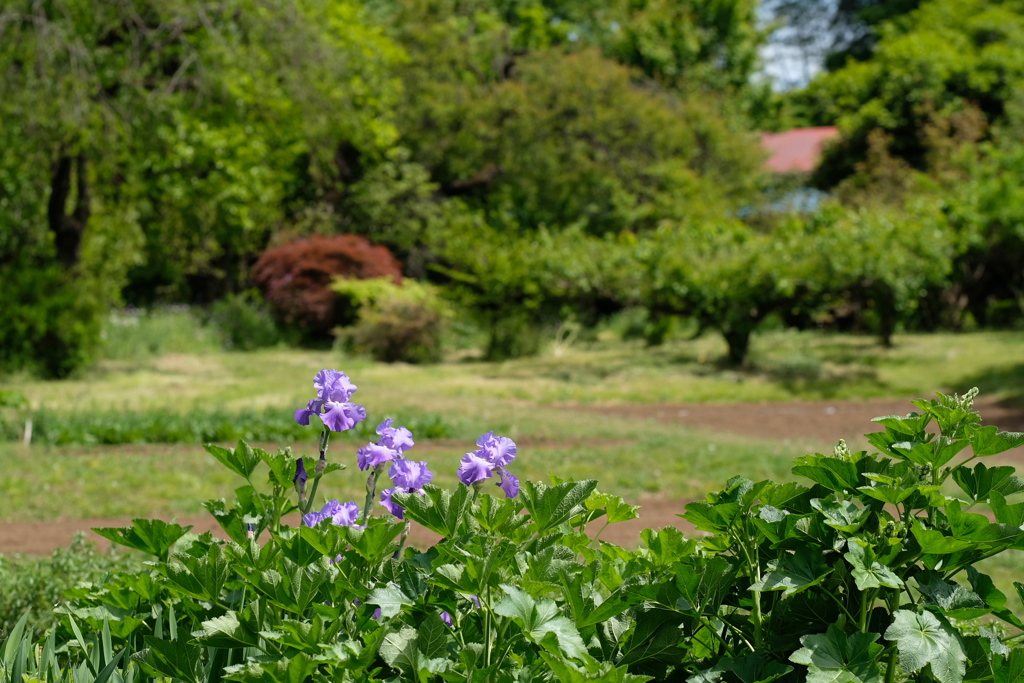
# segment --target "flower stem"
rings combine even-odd
[[[382,466],[377,466],[369,476],[367,480],[367,495],[365,500],[361,524],[366,525],[372,504],[375,497],[376,487],[377,482],[382,472]]]

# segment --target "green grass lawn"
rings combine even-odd
[[[651,349],[624,342],[595,344],[537,358],[498,363],[455,362],[423,367],[377,364],[324,351],[275,350],[247,353],[178,354],[133,361],[106,361],[79,378],[58,383],[14,378],[0,387],[22,391],[36,407],[55,411],[200,409],[217,406],[240,411],[278,407],[289,412],[312,396],[312,376],[322,367],[345,369],[360,387],[355,399],[364,404],[373,423],[392,413],[443,415],[451,436],[443,440],[421,442],[409,455],[428,461],[440,485],[453,484],[458,461],[479,434],[492,429],[521,443],[516,469],[520,477],[544,480],[551,472],[561,477],[597,478],[603,489],[636,501],[646,497],[685,499],[698,497],[737,473],[752,478],[787,478],[792,458],[832,443],[785,443],[706,433],[690,428],[575,410],[576,405],[675,402],[731,402],[929,396],[936,390],[962,391],[976,384],[987,394],[1020,401],[1024,363],[1024,333],[991,333],[899,336],[893,349],[883,349],[871,338],[800,333],[770,333],[755,339],[752,370],[724,370],[713,361],[725,350],[715,336]],[[219,470],[200,446],[22,447],[9,443],[0,447],[0,462],[6,475],[0,488],[0,518],[10,520],[152,515],[199,515],[201,500],[229,496],[238,482]],[[359,499],[364,477],[354,468],[356,440],[342,436],[332,443],[331,458],[352,466],[320,489],[331,497]],[[309,455],[315,451],[315,430],[310,428],[309,440],[292,445],[296,452]]]

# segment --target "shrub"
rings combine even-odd
[[[344,321],[347,312],[329,286],[336,277],[360,279],[388,277],[398,284],[402,279],[400,264],[386,247],[373,245],[365,238],[354,235],[314,236],[272,248],[263,253],[253,268],[252,278],[279,320],[296,327],[311,338],[325,338],[335,326]]]
[[[387,277],[365,280],[338,279],[331,288],[356,308],[357,321],[351,327],[341,329],[339,334],[356,352],[367,353],[377,360],[385,362],[404,361],[414,363],[438,362],[442,358],[441,338],[446,319],[450,314],[449,308],[434,287],[407,278],[399,286]]]
[[[41,266],[29,263],[19,263],[6,268],[0,292],[0,372],[27,370],[48,378],[62,378],[91,363],[100,342],[103,310],[103,303],[95,294],[93,283],[74,279],[58,266]]]
[[[275,346],[285,339],[257,290],[237,294],[231,294],[211,306],[209,320],[220,332],[224,346],[230,349],[245,351]]]

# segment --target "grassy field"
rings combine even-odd
[[[736,473],[752,478],[787,478],[792,458],[832,443],[761,441],[581,410],[579,406],[672,402],[734,402],[929,396],[936,390],[961,391],[978,384],[985,394],[1020,401],[1024,375],[1024,333],[901,336],[893,349],[883,349],[871,338],[778,332],[758,337],[751,370],[723,370],[712,361],[724,352],[716,337],[675,343],[654,350],[623,342],[594,344],[536,358],[502,363],[454,362],[424,367],[376,364],[330,352],[280,350],[246,353],[173,354],[131,361],[107,361],[78,379],[54,383],[15,378],[0,384],[0,389],[19,389],[40,409],[70,412],[96,410],[201,410],[216,407],[238,411],[278,408],[290,412],[312,396],[312,376],[322,367],[345,369],[360,387],[355,399],[364,404],[373,423],[391,414],[443,416],[449,437],[420,443],[410,454],[427,461],[442,485],[454,483],[458,461],[480,433],[490,430],[513,437],[521,446],[515,470],[520,477],[542,480],[552,473],[562,477],[597,478],[603,489],[636,501],[649,497],[682,500],[700,496]],[[75,447],[0,446],[0,465],[5,473],[0,488],[0,518],[10,520],[200,514],[199,501],[227,496],[239,482],[219,470],[198,445],[143,445]],[[332,443],[331,458],[353,465],[320,490],[333,497],[358,499],[364,479],[354,467],[355,438],[340,437]],[[292,445],[297,453],[313,454],[316,431],[311,427],[308,439]]]

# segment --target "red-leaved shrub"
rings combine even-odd
[[[346,234],[334,236],[313,236],[271,248],[262,254],[252,270],[252,280],[262,291],[265,299],[280,320],[314,336],[323,336],[341,322],[346,313],[346,305],[329,287],[335,277],[361,279],[389,277],[398,285],[402,278],[400,264],[386,247],[373,245],[364,237]]]

